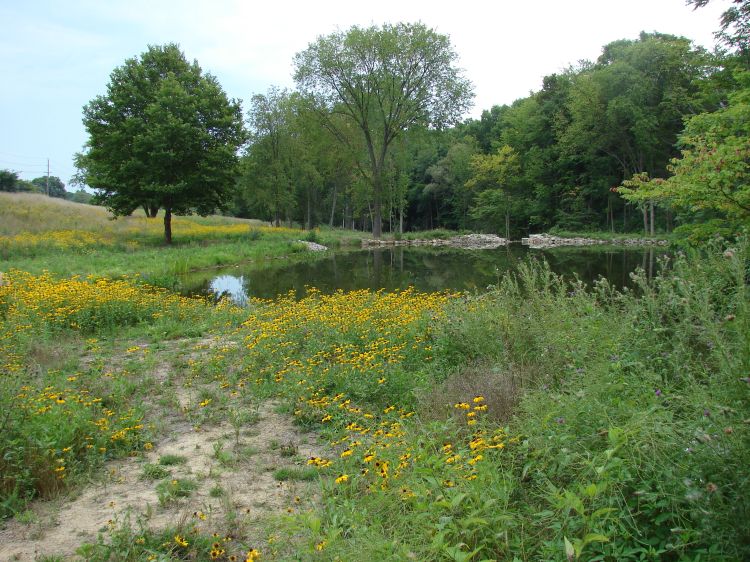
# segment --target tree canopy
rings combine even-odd
[[[213,75],[203,73],[197,62],[189,62],[176,44],[163,46],[151,46],[139,57],[129,59],[111,73],[106,95],[98,96],[84,107],[84,125],[89,135],[84,151],[76,156],[77,182],[97,189],[97,198],[116,216],[130,214],[141,206],[151,217],[164,208],[165,240],[171,244],[171,215],[197,213],[205,215],[228,203],[234,183],[238,148],[246,141],[239,101],[229,100]]]
[[[447,36],[440,34],[420,23],[400,24],[363,28],[356,26],[346,31],[320,37],[295,57],[295,79],[301,92],[314,98],[321,109],[320,113],[326,124],[343,143],[350,139],[332,117],[339,116],[352,123],[360,130],[367,153],[367,179],[372,187],[373,215],[373,236],[380,237],[382,230],[382,207],[386,159],[392,143],[404,131],[416,125],[439,127],[455,122],[470,106],[473,95],[470,84],[455,64],[457,57]]]

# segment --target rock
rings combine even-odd
[[[308,250],[316,252],[329,250],[326,246],[313,242],[301,240],[296,241],[306,246]]]
[[[493,234],[467,234],[445,239],[411,239],[407,240],[375,239],[362,239],[362,247],[403,246],[418,246],[451,247],[465,249],[490,249],[509,244],[509,240],[505,239]]]
[[[646,246],[656,245],[661,246],[667,246],[669,241],[644,238],[620,239],[608,240],[578,237],[570,238],[559,237],[547,234],[533,234],[526,238],[522,238],[521,243],[532,248],[541,249],[559,246],[580,246],[603,245]]]

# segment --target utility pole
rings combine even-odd
[[[50,162],[48,157],[47,162],[47,169],[46,188],[46,194],[49,198],[49,188],[50,168]]]

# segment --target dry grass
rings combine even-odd
[[[153,229],[154,224],[161,228],[161,216],[154,219],[146,219],[141,211],[136,211],[134,215],[113,220],[112,215],[103,207],[72,202],[39,194],[15,193],[0,192],[0,236],[13,236],[22,233],[39,233],[66,230],[82,230],[121,234],[148,226]],[[181,221],[188,221],[203,225],[215,225],[244,224],[256,226],[267,224],[257,220],[239,219],[215,215],[207,217],[191,217]]]
[[[486,363],[477,363],[467,366],[459,372],[450,376],[444,381],[420,397],[420,418],[425,419],[444,419],[450,415],[460,415],[453,405],[462,402],[471,403],[474,397],[483,396],[488,407],[485,418],[506,423],[514,414],[521,397],[523,387],[521,374],[511,369],[502,369],[498,366]]]

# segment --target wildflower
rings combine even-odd
[[[484,397],[480,395],[473,398],[473,402],[476,404],[483,402],[485,399]]]
[[[328,541],[324,540],[317,543],[316,542],[315,549],[317,551],[322,551],[326,546]]]
[[[174,540],[177,545],[181,547],[187,547],[189,544],[187,540],[181,536],[179,535],[174,535]]]
[[[334,480],[337,485],[348,481],[349,480],[349,476],[347,474],[343,474]]]
[[[471,407],[470,406],[468,403],[462,402],[461,403],[457,403],[453,406],[457,409],[462,409],[467,410]]]
[[[148,442],[144,444],[144,449],[147,450],[152,450],[153,448],[153,444],[150,442]]]

